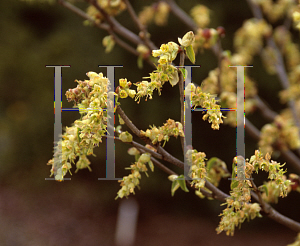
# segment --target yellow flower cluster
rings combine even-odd
[[[252,0],[253,3],[260,5],[263,11],[267,18],[270,22],[274,23],[280,19],[281,19],[295,7],[295,1],[291,0],[279,0],[275,2],[271,0]]]
[[[178,137],[179,136],[184,137],[183,127],[181,123],[179,122],[175,122],[174,120],[170,119],[168,119],[166,123],[161,127],[158,128],[154,126],[152,127],[150,126],[151,129],[147,129],[145,133],[142,129],[141,132],[141,136],[145,136],[151,139],[153,144],[155,144],[164,140],[164,142],[163,147],[167,141],[169,141],[170,136]]]
[[[204,28],[209,25],[210,21],[210,17],[209,14],[210,10],[205,6],[200,4],[193,7],[190,12],[191,15],[198,27],[203,28]]]
[[[220,105],[218,105],[214,95],[209,94],[211,93],[206,93],[202,91],[201,87],[197,86],[197,87],[192,83],[186,87],[190,88],[192,88],[191,89],[190,93],[189,91],[187,93],[191,95],[191,103],[193,107],[195,107],[199,106],[203,108],[208,109],[203,117],[203,120],[209,119],[208,120],[209,123],[213,123],[211,127],[215,130],[219,130],[219,125],[223,122],[222,118],[224,118],[221,111],[220,110]]]
[[[201,50],[205,49],[209,49],[216,44],[217,40],[222,36],[225,35],[222,33],[221,35],[221,32],[213,28],[209,28],[202,29],[204,28],[199,28],[196,33],[195,36],[195,42],[193,43],[193,47],[196,53],[197,53],[199,49]]]
[[[246,219],[251,220],[257,217],[261,217],[260,213],[260,208],[259,204],[255,203],[250,204],[251,198],[250,188],[253,186],[249,180],[253,171],[254,171],[254,167],[250,163],[246,162],[246,167],[244,170],[245,180],[232,180],[230,196],[223,205],[227,205],[227,208],[225,208],[220,216],[222,216],[221,220],[217,229],[216,228],[217,233],[221,233],[222,231],[226,231],[226,235],[230,235],[233,236],[234,234],[235,227],[240,226]],[[243,164],[244,158],[240,156],[234,158],[234,167],[237,162],[237,165]],[[234,169],[232,174],[235,174]],[[235,175],[232,176],[235,178]]]
[[[233,200],[227,199],[228,208],[227,206],[227,208],[223,210],[223,213],[219,215],[222,216],[220,223],[216,230],[218,234],[222,232],[222,231],[226,231],[226,235],[231,235],[232,236],[234,235],[235,227],[240,226],[247,218],[248,222],[250,219],[252,220],[257,217],[262,217],[260,213],[261,208],[260,207],[258,203],[245,203],[242,207],[239,202]]]
[[[168,42],[167,44],[163,44],[161,45],[159,50],[153,50],[152,52],[152,56],[157,57],[159,56],[160,58],[158,62],[160,63],[158,64],[164,65],[172,62],[177,56],[179,48],[178,44],[177,44],[173,42]]]
[[[286,178],[284,174],[285,172],[282,167],[286,164],[281,164],[271,160],[271,156],[267,153],[264,158],[262,152],[255,150],[255,155],[251,156],[251,157],[248,163],[251,164],[256,172],[257,174],[259,169],[263,170],[269,173],[268,178],[276,183],[276,186],[273,186],[271,190],[273,194],[277,194],[281,197],[286,197],[289,191],[291,183],[293,183],[289,180],[286,180]],[[275,188],[279,192],[273,192]]]
[[[161,95],[161,89],[163,84],[167,81],[169,81],[172,86],[174,86],[178,83],[179,79],[178,71],[177,68],[172,65],[168,64],[169,65],[164,65],[158,64],[157,68],[158,69],[151,73],[150,72],[150,76],[144,78],[150,78],[151,82],[145,81],[143,81],[135,83],[137,87],[137,91],[135,101],[139,100],[138,101],[139,104],[141,98],[145,96],[146,96],[146,102],[148,97],[152,99],[153,92],[155,89],[158,90],[158,94]]]
[[[284,111],[282,114],[276,117],[274,123],[267,124],[261,129],[260,140],[258,144],[261,149],[263,153],[272,152],[273,148],[272,145],[277,141],[278,144],[280,144],[280,147],[285,149],[287,148],[296,149],[300,147],[299,130],[294,124],[290,114],[287,118],[287,114]]]
[[[67,90],[66,94],[68,101],[74,101],[75,106],[79,108],[81,114],[83,115],[81,119],[75,121],[73,126],[65,129],[67,130],[63,135],[61,140],[56,147],[54,151],[54,158],[49,161],[47,165],[52,165],[51,175],[55,174],[55,179],[61,181],[71,167],[71,163],[75,163],[76,157],[80,157],[76,164],[77,169],[88,168],[90,163],[86,156],[87,155],[92,155],[94,146],[98,146],[106,132],[107,124],[107,110],[102,110],[107,108],[108,106],[113,107],[114,103],[107,99],[109,85],[109,81],[102,73],[88,72],[87,76],[91,79],[83,81],[76,81],[78,84],[76,88]]]
[[[243,23],[242,27],[236,31],[234,39],[234,46],[237,52],[232,58],[232,63],[235,65],[244,65],[251,64],[254,55],[260,52],[263,45],[263,37],[272,35],[271,34],[272,29],[271,26],[267,24],[265,20],[249,19]]]
[[[108,15],[115,16],[119,14],[126,9],[126,4],[122,1],[124,0],[97,0],[98,5],[105,11]],[[93,18],[96,23],[100,23],[105,19],[103,15],[99,12],[97,8],[92,5],[90,5],[87,9],[87,14]]]
[[[135,194],[134,191],[135,187],[138,187],[141,177],[141,172],[143,172],[148,176],[147,172],[148,170],[146,164],[148,164],[152,172],[154,171],[154,166],[151,160],[151,155],[148,153],[144,153],[140,155],[140,152],[135,148],[131,148],[128,150],[128,154],[133,155],[135,155],[137,161],[128,168],[127,169],[131,170],[131,174],[127,176],[123,177],[123,180],[120,180],[121,184],[121,189],[118,191],[116,199],[125,197],[129,196],[131,193]]]
[[[190,165],[190,171],[189,176],[193,179],[191,183],[191,185],[195,187],[197,189],[197,193],[196,194],[201,197],[203,196],[200,190],[202,187],[203,189],[205,185],[205,181],[207,177],[206,165],[205,163],[206,157],[205,159],[206,155],[204,152],[198,152],[198,151],[194,149],[192,150],[188,150],[186,154],[187,159]]]
[[[119,85],[116,90],[117,93],[120,98],[127,98],[129,95],[132,98],[134,98],[136,94],[136,91],[132,89],[128,89],[131,87],[132,83],[125,78],[126,79],[119,79]]]
[[[165,2],[164,1],[160,1],[156,4],[151,5],[153,6],[146,6],[139,14],[139,19],[142,24],[147,25],[151,23],[153,20],[156,25],[161,26],[166,25],[167,23],[168,18],[170,9],[169,5]]]

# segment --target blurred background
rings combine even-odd
[[[118,210],[122,200],[115,200],[116,194],[120,187],[118,181],[98,181],[99,177],[105,177],[105,142],[95,151],[96,157],[90,157],[92,172],[81,170],[72,176],[70,181],[59,182],[46,180],[50,174],[50,166],[45,165],[53,154],[54,126],[53,100],[54,92],[54,68],[46,68],[45,65],[70,65],[71,67],[62,69],[62,78],[63,108],[72,108],[72,104],[67,102],[64,95],[68,89],[76,87],[75,79],[82,80],[87,79],[86,72],[90,71],[107,73],[97,65],[123,65],[123,68],[115,68],[115,79],[126,78],[134,83],[140,81],[154,69],[145,62],[143,69],[137,69],[137,58],[117,46],[107,55],[101,41],[107,33],[97,28],[84,26],[82,19],[60,5],[43,3],[31,4],[14,0],[10,1],[0,1],[0,28],[1,32],[0,45],[0,245],[114,245],[117,225]],[[254,245],[285,245],[293,242],[296,233],[266,218],[256,219],[250,223],[245,222],[240,230],[236,230],[234,237],[227,237],[224,233],[217,235],[215,231],[223,208],[218,201],[210,201],[196,197],[192,191],[185,193],[180,190],[171,198],[171,183],[164,172],[155,167],[155,172],[141,178],[141,187],[131,199],[138,205],[138,214],[135,245]],[[160,98],[156,92],[152,100],[138,104],[129,98],[121,101],[123,108],[139,129],[145,130],[151,125],[161,126],[168,118],[180,120],[179,88],[165,84]],[[216,156],[225,161],[230,169],[235,152],[235,129],[225,125],[218,131],[211,130],[210,123],[202,121],[202,114],[193,112],[193,146],[199,151],[204,151],[208,158]],[[232,50],[233,33],[242,25],[244,20],[252,17],[250,10],[245,1],[212,1],[204,0],[200,3],[205,5],[212,10],[210,27],[215,28],[222,25],[226,30],[226,37],[222,40],[223,48]],[[267,76],[259,60],[256,60],[250,75],[264,83],[258,83],[259,93],[278,113],[283,106],[279,104],[276,93],[281,87],[276,77]],[[156,46],[169,41],[177,41],[177,37],[182,37],[189,29],[171,14],[167,26],[161,27],[150,25],[149,31]],[[196,64],[202,67],[193,69],[193,81],[199,84],[218,63],[211,51],[206,51],[196,57]],[[116,178],[129,174],[126,168],[135,160],[126,153],[128,146],[116,142]],[[292,194],[274,207],[282,213],[300,221],[299,206],[295,202],[296,196]],[[179,139],[171,139],[165,148],[181,160]],[[79,116],[79,112],[62,112],[63,127],[71,125]],[[137,30],[126,11],[116,17],[122,24],[137,33]],[[188,13],[193,6],[199,2],[195,0],[186,1],[178,0],[177,4]],[[246,154],[249,158],[254,152],[256,145],[246,134]],[[137,11],[153,2],[132,0],[132,4]],[[266,122],[255,112],[250,117],[259,128]],[[228,193],[229,182],[225,180],[221,184],[222,189]],[[75,4],[84,10],[88,7],[83,1]],[[179,172],[175,167],[170,167]]]

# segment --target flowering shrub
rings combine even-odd
[[[120,181],[121,188],[117,193],[117,198],[128,197],[138,187],[143,173],[147,175],[148,167],[153,172],[156,165],[169,175],[168,179],[172,182],[171,191],[172,196],[179,187],[184,191],[189,191],[188,187],[195,190],[195,194],[200,197],[221,200],[226,207],[221,214],[221,220],[217,229],[217,233],[225,231],[227,235],[234,235],[235,227],[240,226],[246,220],[252,220],[258,217],[267,216],[299,233],[300,223],[284,216],[271,207],[270,203],[276,203],[293,191],[300,191],[298,175],[293,173],[286,174],[285,164],[277,163],[274,153],[280,153],[287,160],[286,167],[293,165],[296,172],[300,173],[300,140],[299,136],[300,116],[300,51],[292,37],[292,32],[300,30],[300,6],[295,0],[282,0],[274,2],[270,0],[246,0],[255,17],[245,21],[235,33],[233,41],[234,51],[222,50],[222,41],[226,33],[224,27],[209,28],[211,10],[202,4],[191,8],[191,18],[172,0],[159,1],[149,6],[145,6],[138,15],[128,0],[87,0],[88,6],[86,11],[81,10],[70,1],[60,0],[60,4],[85,19],[85,23],[106,30],[109,35],[103,38],[103,45],[109,53],[116,44],[137,56],[138,66],[142,68],[144,60],[153,66],[153,71],[143,80],[133,83],[126,78],[121,78],[115,92],[108,92],[111,85],[109,80],[101,73],[87,72],[89,80],[77,81],[77,87],[66,92],[67,100],[80,110],[81,116],[71,127],[67,127],[60,142],[56,143],[54,158],[47,163],[52,166],[51,173],[57,181],[62,181],[75,163],[77,169],[90,168],[89,155],[93,155],[93,149],[102,143],[102,139],[107,137],[108,108],[113,108],[120,120],[120,124],[126,124],[132,132],[122,131],[120,126],[115,127],[116,139],[132,146],[127,153],[135,157],[135,161],[128,169],[132,172]],[[245,129],[250,136],[258,142],[257,150],[250,158],[234,156],[231,175],[227,168],[229,164],[216,157],[207,158],[205,153],[185,145],[185,100],[190,96],[190,108],[203,108],[203,120],[208,120],[213,130],[219,130],[223,123],[236,128],[237,122],[236,113],[232,110],[223,115],[222,108],[236,109],[237,99],[237,76],[235,70],[227,67],[251,64],[256,56],[260,56],[266,70],[271,75],[277,75],[282,85],[282,89],[279,93],[280,101],[288,106],[279,113],[275,112],[260,98],[257,82],[245,72],[244,108],[246,117],[257,109],[268,122],[259,130],[246,118]],[[141,99],[152,100],[154,92],[160,95],[166,82],[173,87],[179,87],[181,107],[181,119],[170,119],[162,126],[152,126],[144,130],[138,129],[121,108],[123,99],[129,98],[139,103]],[[160,44],[159,50],[152,41],[146,25],[167,25],[170,11],[191,29],[183,37]],[[218,66],[210,71],[205,79],[197,84],[192,81],[184,92],[184,84],[187,80],[187,73],[184,67],[187,58],[194,65],[198,55],[206,49],[212,50],[218,59]],[[171,137],[179,138],[182,145],[182,159],[186,159],[189,166],[188,176],[174,172],[157,159],[161,159],[184,169],[186,164],[169,153],[163,148]],[[133,33],[116,20],[116,16],[127,10],[131,18],[140,30],[138,34]],[[228,195],[218,187],[221,179],[231,177],[231,190]],[[255,176],[260,171],[268,172],[268,179],[257,187]],[[134,141],[133,135],[145,141],[145,147]],[[300,233],[297,239],[292,245],[300,245]],[[123,40],[133,43],[134,47]]]

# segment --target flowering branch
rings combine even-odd
[[[174,157],[166,151],[160,146],[153,146],[151,140],[141,135],[140,130],[134,125],[121,108],[120,106],[117,106],[116,112],[119,114],[125,123],[131,130],[134,134],[140,138],[148,144],[149,144],[156,148],[159,154],[160,153],[162,155],[162,159],[167,161],[181,168],[182,170],[184,167],[184,163],[181,162],[181,161]]]
[[[143,43],[143,42],[140,37],[135,34],[126,28],[122,25],[114,18],[107,14],[105,10],[99,6],[98,2],[95,0],[85,0],[88,2],[92,4],[104,17],[110,26],[112,30],[119,34],[133,43],[137,45]]]
[[[73,12],[79,16],[87,20],[95,26],[99,28],[100,29],[106,30],[110,35],[112,35],[114,40],[118,45],[134,55],[138,56],[139,54],[133,47],[129,45],[119,38],[118,37],[112,30],[108,24],[103,23],[99,23],[95,22],[92,18],[83,11],[72,4],[63,0],[59,0],[59,4]]]
[[[275,64],[276,69],[278,77],[281,83],[283,88],[285,89],[289,88],[290,85],[288,77],[285,68],[282,55],[277,46],[272,36],[271,35],[265,38],[269,46],[273,48],[276,54],[277,60]],[[262,13],[260,7],[258,6],[250,0],[246,0],[251,8],[252,11],[255,18],[259,19],[263,19]],[[291,109],[295,124],[299,129],[300,127],[300,122],[297,113],[294,100],[289,100],[288,104],[290,108]]]
[[[288,149],[282,149],[280,145],[275,143],[274,146],[276,148],[280,151],[283,157],[300,173],[300,161],[298,157],[291,151]],[[246,117],[245,126],[245,130],[250,134],[252,138],[256,139],[258,141],[260,138],[260,132]]]

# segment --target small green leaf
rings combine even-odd
[[[185,180],[184,175],[180,175],[177,179],[177,180],[179,184],[181,189],[186,192],[189,192],[189,190],[187,189]]]
[[[179,68],[179,69],[181,72],[185,81],[187,73],[187,72],[185,68]]]
[[[195,62],[195,55],[192,45],[190,45],[185,48],[186,50],[187,57],[188,57],[190,61],[194,64]]]
[[[154,171],[154,166],[152,161],[150,160],[148,163],[149,166],[152,172]]]
[[[172,182],[171,192],[172,196],[174,196],[175,192],[180,186],[177,180],[176,180]]]

